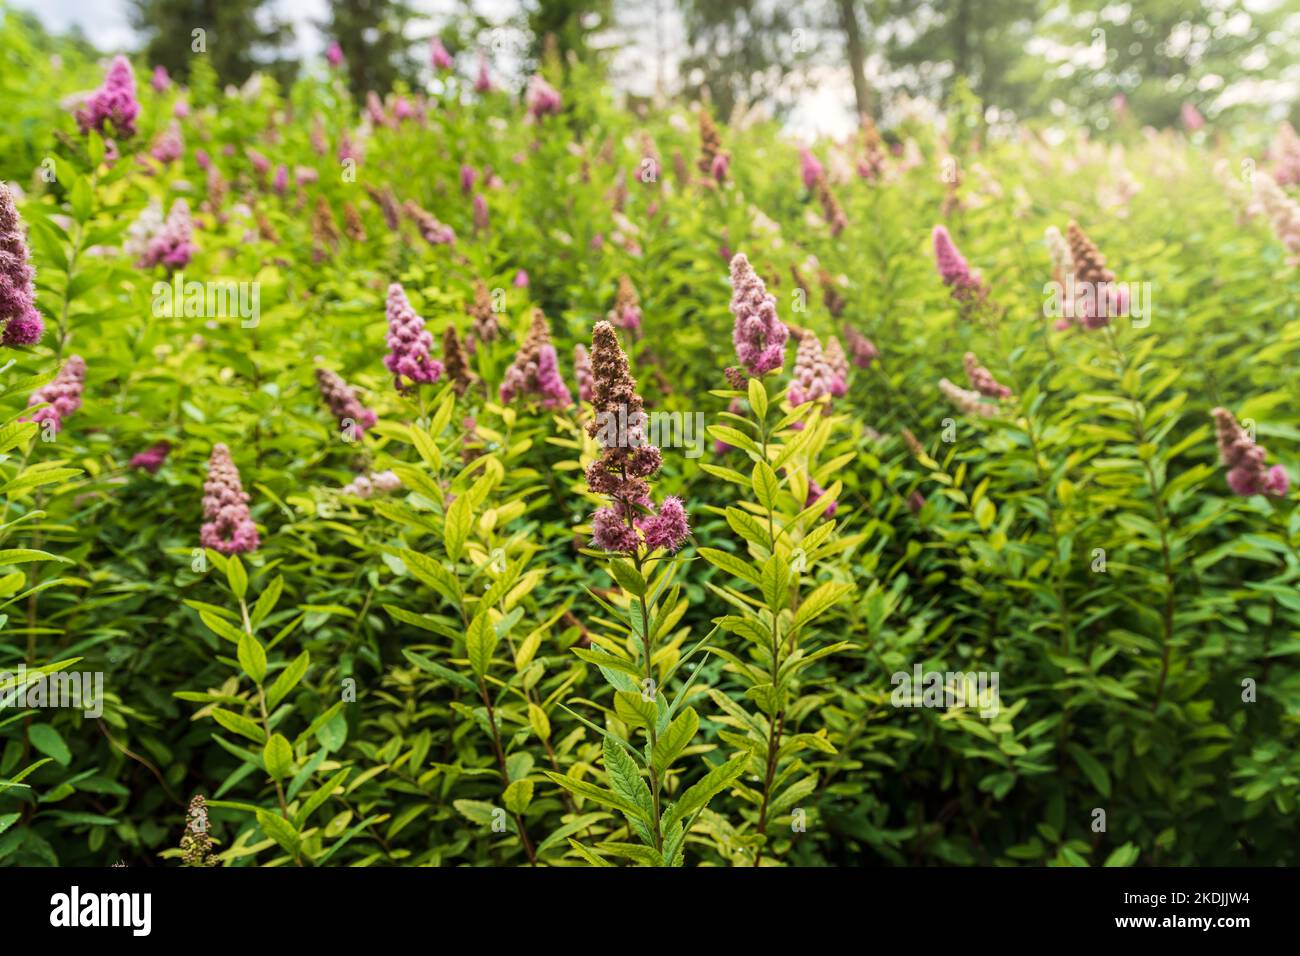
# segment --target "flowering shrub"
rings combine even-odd
[[[223,92],[201,59],[185,86],[145,62],[93,64],[70,48],[57,71],[33,45],[13,45],[31,94],[0,133],[0,405],[0,692],[25,692],[51,673],[102,673],[101,714],[47,704],[0,717],[0,864],[347,865],[1298,864],[1300,559],[1300,419],[1294,386],[1300,339],[1294,134],[1170,131],[1118,130],[1109,150],[1088,139],[950,142],[916,121],[838,141],[801,148],[769,123],[726,123],[705,109],[619,111],[585,70],[550,60],[506,95],[487,54],[464,49],[429,45],[439,90],[350,99],[332,65],[282,91],[270,80]],[[32,175],[28,139],[58,173]]]

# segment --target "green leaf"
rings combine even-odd
[[[267,659],[265,650],[257,639],[250,634],[244,632],[239,642],[237,652],[237,657],[242,668],[254,682],[260,685],[265,680],[267,669]]]
[[[637,805],[619,794],[605,790],[589,782],[549,771],[543,771],[549,779],[578,796],[596,803],[636,817],[642,813]]]
[[[760,505],[769,512],[775,511],[780,486],[775,471],[764,461],[760,461],[755,464],[752,474],[751,484]]]
[[[495,629],[490,622],[488,609],[483,609],[471,622],[466,639],[468,656],[473,672],[480,678],[487,674],[490,667],[493,654],[499,640]]]
[[[282,593],[284,586],[284,576],[277,576],[259,596],[250,616],[252,626],[255,630],[274,609]]]
[[[611,736],[606,733],[603,743],[603,761],[613,789],[621,796],[638,807],[640,811],[638,815],[647,825],[653,822],[654,812],[652,795],[636,764],[624,748]]]
[[[730,574],[743,580],[758,587],[760,579],[759,573],[746,561],[731,553],[711,548],[699,547],[696,551],[709,562]]]
[[[723,764],[711,770],[700,780],[686,791],[668,810],[663,818],[661,829],[667,831],[680,821],[685,821],[704,808],[715,795],[726,788],[742,774],[750,759],[750,752],[739,753]]]
[[[613,559],[607,564],[611,575],[623,590],[636,597],[643,597],[646,592],[646,583],[643,577],[630,562],[622,559]]]
[[[289,776],[293,770],[293,749],[288,739],[279,733],[274,733],[265,745],[263,752],[263,759],[268,773],[275,779],[282,779]]]
[[[71,762],[72,754],[61,736],[50,724],[40,723],[33,723],[27,728],[28,738],[33,748],[54,760],[62,766],[66,766]]]
[[[214,719],[222,726],[228,730],[248,738],[260,744],[265,742],[266,736],[261,727],[251,719],[221,708],[215,708],[210,712]]]
[[[615,691],[615,713],[619,719],[633,727],[644,727],[651,726],[657,721],[657,709],[654,703],[644,700],[640,691]]]
[[[504,791],[503,800],[507,810],[514,814],[523,814],[531,802],[534,788],[532,781],[525,779],[513,781]]]
[[[267,835],[293,856],[297,856],[301,846],[301,838],[298,832],[291,823],[279,815],[259,808],[255,814],[260,827]]]
[[[1099,793],[1103,796],[1110,797],[1111,787],[1109,776],[1105,768],[1086,750],[1081,745],[1072,743],[1067,746],[1076,763]]]
[[[227,578],[233,594],[238,600],[243,600],[247,592],[248,584],[247,574],[238,556],[232,555],[227,563],[226,570]]]
[[[460,560],[472,526],[472,502],[468,494],[460,494],[451,505],[447,512],[444,524],[444,545],[449,558],[454,562]]]
[[[769,404],[767,395],[762,381],[757,378],[750,378],[748,384],[748,397],[750,406],[759,421],[764,420],[767,416]]]
[[[293,689],[306,673],[310,663],[310,652],[304,651],[283,669],[267,691],[267,710],[273,710]]]
[[[661,778],[677,758],[693,739],[698,729],[698,716],[693,708],[687,707],[676,716],[657,740],[653,751],[651,764],[657,775]]]

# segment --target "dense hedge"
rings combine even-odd
[[[0,174],[15,185],[46,333],[38,344],[5,350],[2,429],[2,663],[104,674],[102,718],[67,709],[0,711],[0,859],[7,864],[175,865],[192,797],[205,796],[211,851],[194,804],[184,859],[233,865],[942,864],[1297,864],[1300,525],[1295,493],[1234,495],[1221,461],[1211,409],[1227,408],[1283,471],[1300,475],[1300,278],[1265,216],[1249,217],[1250,184],[1212,171],[1265,168],[1255,139],[1113,128],[1110,141],[986,138],[958,112],[945,139],[917,121],[895,129],[897,150],[866,135],[804,157],[769,124],[720,123],[702,134],[694,109],[638,117],[618,108],[596,77],[551,62],[527,99],[445,75],[441,93],[353,104],[336,76],[220,92],[200,60],[191,89],[154,90],[140,65],[135,136],[61,100],[102,82],[105,65],[51,57],[5,28]],[[663,517],[679,497],[691,523],[684,547],[612,557],[591,546],[592,514],[611,500],[588,489],[587,469],[603,455],[573,351],[609,315],[619,344],[594,346],[595,405],[611,409],[623,350],[646,409],[705,421],[707,441],[662,449],[662,469],[648,469],[649,505]],[[1149,315],[1059,327],[1043,313],[1054,268],[1043,230],[1074,222],[1075,255],[1092,241],[1120,282],[1149,283]],[[751,379],[735,352],[729,264],[743,252],[793,333],[781,368]],[[967,705],[899,706],[895,673],[997,673],[997,715]],[[442,373],[394,375],[384,362],[393,282],[427,324]],[[226,557],[202,531],[206,494],[242,516],[229,471],[207,472],[215,445],[226,445],[249,504],[257,548]],[[166,306],[174,282],[243,283],[256,317]],[[85,360],[84,390],[55,431],[28,400],[76,354]],[[945,286],[931,244],[940,223],[978,276]],[[534,310],[542,310],[570,404],[533,394],[549,373]],[[1001,399],[964,395],[966,352],[1012,394]],[[336,371],[377,424],[336,388],[336,418],[318,389],[316,366]],[[457,385],[444,334],[451,326],[474,378]],[[641,540],[678,543],[640,511]],[[792,373],[804,391],[836,393],[791,406]],[[194,218],[158,226],[182,198]],[[522,343],[535,364],[508,372]]]

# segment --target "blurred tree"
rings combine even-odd
[[[877,115],[877,109],[865,76],[865,62],[866,52],[859,20],[856,0],[836,0],[840,24],[845,36],[845,51],[852,77],[858,116]]]
[[[143,53],[151,66],[163,65],[171,75],[183,80],[188,77],[194,57],[206,56],[222,83],[243,83],[255,69],[267,72],[283,83],[291,82],[297,70],[297,62],[283,56],[283,48],[292,35],[289,25],[270,15],[268,0],[132,0],[131,25],[144,36]]]
[[[688,47],[680,66],[684,89],[689,95],[698,95],[707,87],[718,116],[727,118],[737,105],[766,101],[779,116],[791,106],[798,89],[806,84],[806,68],[811,64],[814,54],[822,52],[828,12],[819,6],[807,7],[770,0],[682,0]]]
[[[1070,15],[1055,17],[1043,29],[1060,47],[1049,55],[1051,82],[1042,85],[1042,97],[1058,99],[1094,121],[1109,112],[1114,94],[1124,93],[1127,108],[1139,123],[1165,127],[1179,122],[1182,105],[1188,103],[1211,115],[1222,105],[1233,104],[1257,113],[1263,88],[1300,60],[1300,30],[1294,29],[1300,10],[1294,0],[1270,4],[1247,0],[1216,0],[1212,3],[1189,4],[1181,0],[1150,0],[1119,6],[1103,0],[1072,0],[1062,8]],[[1215,102],[1227,90],[1224,104]]]
[[[398,79],[416,87],[423,61],[415,55],[408,30],[409,23],[417,15],[415,10],[400,0],[329,0],[329,19],[320,25],[328,40],[338,43],[345,58],[344,67],[351,92],[358,98],[372,90],[382,94],[390,90]]]
[[[593,41],[594,34],[610,26],[613,5],[612,0],[540,0],[527,14],[527,26],[531,36],[529,59],[535,63],[541,62],[547,35],[552,37],[556,50],[562,61],[570,52],[583,62],[594,62],[602,51]]]
[[[918,3],[914,0],[874,0],[875,20],[885,25],[884,52],[893,71],[892,87],[943,102],[952,94],[954,77],[965,76],[972,91],[981,101],[1022,115],[1035,100],[1042,73],[1042,62],[1030,51],[1046,0],[934,0]]]

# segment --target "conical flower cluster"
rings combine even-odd
[[[200,793],[191,800],[188,808],[185,831],[180,841],[182,865],[188,867],[212,867],[220,865],[220,860],[213,854],[213,842],[209,834],[210,826],[205,798]]]
[[[1106,261],[1096,246],[1083,232],[1076,221],[1071,221],[1066,231],[1077,283],[1082,285],[1082,294],[1076,294],[1072,309],[1076,318],[1086,329],[1095,330],[1107,326],[1112,318],[1119,313],[1123,305],[1122,297],[1115,285],[1115,274],[1106,267]]]
[[[648,479],[660,469],[663,460],[659,449],[649,443],[643,404],[629,371],[627,357],[620,346],[615,328],[603,320],[593,328],[591,361],[594,378],[593,404],[596,414],[586,429],[602,446],[601,457],[587,468],[586,476],[590,491],[609,497],[611,505],[597,509],[592,518],[593,544],[604,551],[633,554],[639,546],[638,528],[648,549],[678,550],[689,534],[686,512],[680,498],[667,497],[655,514]]]
[[[1281,186],[1300,184],[1300,137],[1290,123],[1283,121],[1279,126],[1268,151],[1268,158],[1271,164],[1271,174],[1274,181]]]
[[[534,396],[538,398],[543,409],[551,410],[568,407],[572,402],[571,396],[559,373],[556,351],[551,342],[546,316],[539,308],[533,312],[533,321],[528,334],[512,365],[506,372],[499,390],[501,401],[508,403],[524,396]]]
[[[629,332],[635,337],[639,335],[642,319],[642,314],[637,293],[628,275],[622,275],[619,280],[618,290],[614,308],[608,313],[607,318],[612,324]]]
[[[849,363],[848,358],[837,336],[830,336],[825,351],[825,359],[831,371],[831,393],[834,398],[843,397],[847,391],[847,380],[849,372]]]
[[[133,70],[129,61],[120,55],[114,58],[101,86],[89,95],[74,115],[83,134],[92,129],[129,138],[136,133],[135,122],[140,112],[140,106],[136,97],[136,84]]]
[[[1292,255],[1291,260],[1293,264],[1300,264],[1300,205],[1283,191],[1271,177],[1263,173],[1257,173],[1254,182],[1254,194],[1260,208],[1265,215],[1278,239]]]
[[[803,330],[799,336],[793,375],[787,394],[791,404],[796,406],[815,401],[824,396],[829,396],[833,394],[835,376],[824,355],[822,347],[816,336],[811,331]]]
[[[468,313],[472,319],[472,333],[476,342],[488,342],[495,341],[499,334],[499,325],[493,308],[493,304],[486,286],[482,280],[476,280],[473,304],[468,308]]]
[[[1011,397],[1012,393],[1011,389],[999,383],[988,369],[980,364],[974,352],[966,352],[963,360],[966,373],[971,386],[981,395],[997,399],[1003,399]]]
[[[1276,465],[1269,469],[1265,464],[1266,451],[1252,440],[1249,435],[1239,424],[1231,412],[1222,407],[1216,407],[1211,413],[1215,421],[1218,445],[1222,463],[1227,470],[1227,483],[1235,494],[1242,496],[1261,494],[1279,497],[1286,495],[1289,488],[1289,478],[1283,466]]]
[[[203,510],[206,521],[201,527],[200,540],[203,546],[227,555],[256,551],[259,544],[259,537],[248,506],[249,495],[243,490],[239,472],[226,445],[219,443],[213,446],[209,462],[208,476],[204,486]]]
[[[5,346],[35,344],[43,333],[43,322],[35,307],[34,270],[31,263],[22,223],[13,196],[6,184],[0,183],[0,323],[3,327],[2,340]]]
[[[720,184],[726,181],[730,165],[730,156],[722,147],[717,129],[707,110],[701,109],[698,114],[700,145],[700,154],[697,160],[697,167],[707,180]]]
[[[352,429],[363,431],[375,425],[377,417],[373,411],[364,407],[353,389],[336,373],[324,367],[317,367],[316,374],[318,384],[321,394],[340,427],[346,430]]]
[[[171,450],[171,444],[167,441],[159,441],[144,451],[133,456],[130,462],[130,467],[143,470],[152,475],[157,473]]]
[[[863,369],[869,369],[874,361],[879,357],[879,351],[871,340],[850,326],[845,326],[845,336],[849,345],[851,361],[854,366]]]
[[[987,289],[978,273],[971,269],[966,259],[961,255],[946,228],[940,224],[933,228],[932,239],[937,267],[942,280],[951,290],[952,297],[967,307],[980,303],[987,297]]]
[[[459,396],[463,396],[472,383],[474,377],[469,368],[461,342],[454,325],[448,324],[445,329],[443,337],[443,363],[446,375],[453,384],[454,391]]]
[[[441,222],[433,215],[414,202],[408,200],[403,207],[406,214],[416,225],[422,237],[432,245],[454,245],[456,238],[454,230],[449,226]]]
[[[976,391],[967,390],[956,385],[946,378],[942,378],[939,383],[940,392],[963,414],[984,417],[990,417],[998,413],[998,408],[995,404],[982,401],[981,394]]]
[[[403,379],[412,384],[436,382],[445,370],[442,363],[431,358],[432,338],[422,318],[416,314],[402,286],[398,283],[391,283],[388,289],[386,311],[389,328],[387,339],[389,353],[384,360],[385,366],[394,376],[394,383],[399,392],[408,388]]]
[[[123,249],[138,254],[137,265],[143,268],[151,268],[160,265],[171,271],[186,267],[193,256],[193,224],[189,207],[185,200],[177,198],[165,220],[159,222],[160,210],[155,206],[148,208],[135,225],[135,230]]]
[[[525,97],[526,108],[530,116],[535,120],[540,120],[547,115],[557,115],[562,111],[563,105],[561,94],[540,74],[535,74],[529,81]]]
[[[46,424],[55,432],[60,430],[65,419],[81,407],[87,365],[80,356],[74,355],[68,359],[54,378],[31,394],[28,406],[46,405],[23,420]]]
[[[767,293],[764,283],[755,272],[744,254],[737,254],[731,261],[730,270],[733,292],[730,307],[735,319],[733,340],[738,358],[751,376],[759,376],[782,366],[784,359],[784,346],[790,332],[777,316],[775,297]]]

